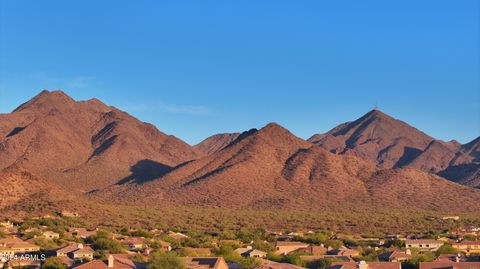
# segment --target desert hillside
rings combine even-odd
[[[412,127],[377,110],[372,111],[355,121],[340,125],[326,134],[313,136],[309,141],[299,138],[283,127],[275,123],[240,133],[214,135],[192,147],[176,137],[163,133],[151,124],[145,123],[114,107],[109,106],[96,99],[77,101],[60,91],[44,91],[10,113],[0,115],[0,180],[6,188],[2,190],[0,208],[23,210],[27,207],[34,210],[37,203],[56,210],[66,207],[89,208],[81,206],[87,201],[103,205],[170,207],[176,206],[252,210],[296,210],[322,212],[363,212],[370,210],[385,212],[396,210],[414,212],[480,212],[480,190],[452,182],[445,177],[470,186],[478,185],[479,139],[465,145],[437,140]]]
[[[85,192],[111,184],[134,175],[140,178],[147,178],[168,170],[181,163],[195,158],[198,154],[192,147],[174,136],[166,135],[150,124],[142,122],[122,111],[106,105],[95,99],[77,102],[61,91],[43,91],[31,100],[23,104],[10,114],[0,114],[0,169],[16,166],[32,172],[70,190]]]
[[[354,121],[341,124],[324,134],[317,134],[311,137],[310,141],[334,153],[342,155],[354,155],[366,160],[375,162],[382,168],[402,168],[406,167],[415,168],[438,175],[459,183],[479,188],[480,172],[480,163],[478,157],[478,138],[470,143],[463,145],[455,141],[444,142],[431,137],[402,121],[393,118],[376,109]]]

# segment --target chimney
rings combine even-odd
[[[368,264],[364,261],[360,261],[358,265],[358,269],[368,269]]]
[[[85,248],[84,247],[83,244],[78,244],[78,248],[81,249]]]
[[[457,254],[455,257],[455,262],[458,262],[456,263],[460,262],[460,254]]]
[[[109,268],[113,268],[114,266],[114,257],[111,255],[109,255],[108,260],[108,266]]]
[[[409,249],[407,249],[406,252],[407,255],[411,255],[411,250]]]

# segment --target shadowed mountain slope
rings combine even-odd
[[[0,170],[12,166],[28,170],[46,179],[51,180],[71,190],[88,191],[111,184],[129,175],[131,167],[143,160],[150,160],[168,166],[173,166],[196,157],[197,153],[192,147],[175,137],[166,135],[150,124],[141,122],[128,114],[117,109],[106,105],[95,99],[78,102],[74,100],[61,91],[44,91],[28,102],[23,104],[11,113],[0,115]]]
[[[435,139],[401,121],[395,119],[378,110],[373,110],[355,121],[343,124],[322,135],[314,135],[308,140],[334,153],[341,154],[352,154],[367,160],[376,162],[382,167],[389,168],[402,166],[418,156],[427,146],[430,142]]]
[[[342,155],[354,155],[369,161],[373,161],[383,168],[395,168],[410,167],[437,174],[453,181],[472,186],[479,186],[480,168],[478,161],[478,139],[463,146],[455,141],[446,142],[435,139],[399,120],[393,118],[378,110],[373,110],[356,120],[339,125],[327,133],[314,135],[308,140],[334,153]]]
[[[115,186],[93,194],[108,199],[115,199],[124,203],[138,203],[155,205],[164,204],[251,209],[276,209],[283,210],[300,209],[336,211],[353,211],[374,209],[380,211],[396,209],[403,210],[406,206],[419,210],[429,210],[451,212],[469,212],[480,209],[478,202],[480,191],[454,183],[434,175],[414,169],[380,169],[376,164],[351,155],[337,155],[297,137],[279,125],[272,123],[259,130],[251,130],[244,133],[222,150],[184,165],[157,179],[144,184],[135,184],[119,187]]]
[[[106,105],[95,99],[79,102],[58,91],[44,91],[18,108],[14,112],[0,115],[0,179],[9,189],[1,206],[21,210],[35,207],[37,202],[48,208],[60,208],[66,203],[87,212],[93,204],[115,204],[170,207],[181,206],[221,207],[231,209],[302,210],[355,212],[405,210],[411,212],[480,212],[480,190],[460,185],[419,169],[440,174],[463,175],[459,182],[473,184],[478,174],[479,139],[465,145],[436,140],[415,129],[376,110],[353,122],[343,124],[326,134],[313,137],[310,142],[297,137],[278,124],[272,123],[258,130],[253,129],[240,134],[225,134],[214,136],[193,147],[174,137],[162,133],[152,125],[141,122],[124,112]]]

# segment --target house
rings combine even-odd
[[[145,269],[147,268],[147,264],[142,262],[135,262],[129,259],[135,255],[125,254],[112,254],[109,256],[112,256],[114,260],[113,259],[113,264],[118,267],[123,266],[130,266],[127,268],[140,269]]]
[[[409,239],[405,241],[406,248],[412,250],[410,249],[415,248],[421,251],[435,251],[439,249],[439,248],[445,243],[439,240],[423,239]]]
[[[92,260],[93,258],[94,252],[92,248],[88,246],[84,246],[83,244],[74,244],[58,249],[56,252],[57,257],[67,257],[71,259],[88,259]]]
[[[173,239],[178,240],[186,238],[188,238],[190,237],[186,235],[178,232],[169,231],[167,235]]]
[[[236,253],[241,255],[242,254],[248,251],[254,249],[250,246],[246,246],[248,247],[243,247],[235,249],[234,252],[236,252]]]
[[[20,242],[22,243],[17,243],[7,246],[8,247],[16,254],[21,253],[29,253],[36,252],[40,251],[40,247],[30,243],[26,242]]]
[[[37,260],[27,259],[12,259],[6,262],[5,262],[2,268],[24,268],[35,269],[39,269],[41,265],[41,262]]]
[[[60,236],[60,234],[52,231],[46,231],[42,233],[43,236],[48,239],[58,239]]]
[[[419,269],[480,269],[480,262],[420,262],[419,267]]]
[[[13,223],[8,220],[6,221],[1,221],[0,223],[0,227],[4,227],[11,228],[14,226]]]
[[[294,251],[294,253],[302,254],[317,255],[323,255],[327,253],[327,248],[326,248],[323,246],[307,246],[309,247],[299,249]]]
[[[442,220],[452,220],[456,221],[460,220],[460,217],[458,216],[446,216],[442,217]]]
[[[83,248],[73,251],[73,259],[87,259],[91,260],[93,259],[94,251],[91,247],[87,246],[84,246]]]
[[[456,255],[452,254],[441,254],[434,260],[437,262],[463,262],[467,261],[466,257],[462,256],[459,254]]]
[[[408,249],[406,252],[396,251],[387,252],[382,254],[378,255],[379,260],[383,261],[394,262],[400,262],[409,261],[407,260],[411,259],[411,253]]]
[[[171,244],[167,242],[159,240],[159,241],[156,242],[160,245],[160,246],[159,250],[165,252],[171,251],[172,249]]]
[[[98,260],[93,260],[73,267],[71,268],[80,269],[146,269],[146,265],[142,263],[137,263],[133,262],[128,259],[116,258],[112,255],[109,255],[108,259],[106,261]]]
[[[36,228],[32,227],[34,228],[29,228],[22,231],[19,233],[23,236],[31,233],[40,233],[39,229],[37,228]]]
[[[257,269],[304,269],[304,267],[302,267],[286,263],[279,263],[267,260],[263,260],[263,264],[257,267],[254,268]]]
[[[87,238],[95,236],[97,232],[96,230],[92,231],[90,231],[84,228],[72,228],[74,227],[70,228],[69,227],[68,231],[72,236],[76,236],[81,238],[83,239],[87,239]]]
[[[480,227],[475,227],[469,226],[471,227],[463,227],[452,230],[450,233],[457,236],[458,237],[463,237],[467,235],[471,235],[475,236],[480,235]]]
[[[9,253],[13,252],[14,254],[27,253],[38,252],[40,249],[40,247],[28,242],[26,242],[17,237],[13,236],[12,237],[8,237],[6,238],[0,239],[0,247],[2,250],[2,252]]]
[[[459,252],[463,253],[467,255],[475,255],[480,254],[480,241],[474,241],[462,240],[464,241],[453,243],[452,242],[452,247],[456,249]]]
[[[328,267],[325,269],[401,269],[401,263],[397,262],[369,262],[362,261],[358,262],[334,262]]]
[[[130,237],[120,241],[131,251],[143,249],[146,245],[147,239],[143,237]]]
[[[341,256],[356,257],[360,256],[360,254],[358,250],[346,248],[347,247],[341,247],[341,248],[328,251],[328,254],[331,255]]]
[[[65,265],[66,265],[68,269],[69,268],[75,263],[75,261],[67,256],[58,256],[57,258]]]
[[[266,252],[254,249],[249,251],[248,251],[242,254],[242,256],[247,257],[260,258],[264,258],[268,255],[267,254]]]
[[[10,248],[8,247],[0,247],[0,261],[3,257],[7,257],[12,256],[16,253]]]
[[[185,263],[187,268],[192,269],[229,269],[228,265],[222,257],[186,257],[182,259]]]
[[[286,255],[287,254],[295,251],[299,249],[308,247],[309,245],[305,243],[292,241],[277,241],[275,244],[275,253],[278,254],[282,254]]]
[[[72,212],[64,210],[65,211],[60,212],[60,215],[64,217],[71,217],[71,218],[75,217],[79,217],[79,214],[75,212]]]
[[[81,248],[83,248],[83,244],[72,244],[61,248],[57,250],[56,251],[56,256],[59,257],[63,257],[67,256],[71,253],[74,253],[72,252]]]
[[[262,251],[253,249],[253,248],[249,246],[245,248],[238,248],[234,251],[240,255],[246,257],[265,258],[267,255],[267,253]]]

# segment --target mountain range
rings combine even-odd
[[[317,134],[312,136],[309,141],[326,149],[333,153],[342,155],[351,154],[366,160],[372,161],[383,168],[415,168],[438,175],[459,183],[475,187],[480,186],[480,151],[480,137],[469,143],[462,145],[456,141],[445,142],[433,138],[402,121],[393,118],[377,110],[372,110],[357,120],[341,124],[324,134]]]
[[[197,145],[192,146],[173,136],[165,134],[152,125],[141,121],[114,107],[106,105],[98,100],[76,101],[61,91],[44,91],[8,114],[0,114],[0,182],[7,187],[1,190],[0,208],[20,204],[26,200],[50,203],[87,199],[104,203],[115,203],[129,205],[148,205],[216,207],[237,209],[320,210],[324,211],[377,209],[388,210],[407,208],[423,211],[452,212],[478,212],[480,206],[480,137],[464,145],[454,141],[445,142],[431,137],[404,122],[393,118],[377,110],[373,110],[357,120],[341,124],[325,134],[316,134],[305,141],[276,123],[271,123],[260,129],[253,129],[240,133],[218,134],[206,139]]]

